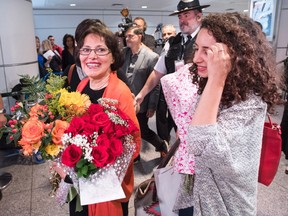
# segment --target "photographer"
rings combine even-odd
[[[133,23],[134,23],[140,28],[141,28],[144,33],[143,36],[142,42],[147,46],[153,51],[155,50],[155,47],[156,43],[155,38],[151,35],[146,34],[145,32],[147,28],[147,24],[144,18],[140,17],[136,17],[135,19],[134,17]]]

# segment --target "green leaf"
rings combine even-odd
[[[84,177],[86,177],[88,173],[88,167],[86,164],[83,168],[82,166],[81,172]]]
[[[79,178],[83,176],[81,171],[80,168],[77,172],[77,177]]]
[[[1,139],[6,129],[7,128],[4,127],[0,128],[0,139]]]
[[[76,165],[76,168],[81,169],[88,161],[85,159],[83,158],[79,160]]]
[[[94,164],[90,164],[88,165],[89,171],[93,171],[97,169],[97,168]]]
[[[20,141],[21,133],[19,129],[14,135],[13,138],[14,136],[14,142],[17,143],[18,143],[19,139]]]
[[[32,76],[32,77],[28,75],[20,75],[20,76],[22,79],[23,86],[24,86],[21,91],[23,94],[24,95],[28,96],[27,101],[35,101],[38,99],[42,99],[44,98],[45,90],[45,84],[46,84],[43,80],[38,77],[40,76]]]

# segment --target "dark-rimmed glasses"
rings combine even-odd
[[[96,55],[100,56],[104,56],[109,54],[110,52],[111,51],[107,48],[97,48],[93,49],[89,48],[83,48],[79,50],[79,52],[81,55],[85,55],[86,56],[90,54],[92,50],[93,50]]]

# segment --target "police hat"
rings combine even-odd
[[[191,10],[201,9],[211,6],[209,5],[202,5],[202,6],[200,5],[198,0],[180,0],[180,1],[177,6],[177,10],[175,11],[171,14],[169,16],[175,15],[183,12]]]

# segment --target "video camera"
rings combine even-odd
[[[118,26],[121,30],[118,32],[118,36],[124,38],[125,38],[125,34],[129,27],[133,26],[134,24],[132,20],[132,18],[130,14],[129,16],[129,12],[128,8],[123,8],[120,12],[123,17],[122,21],[123,21],[122,23],[118,24]]]

